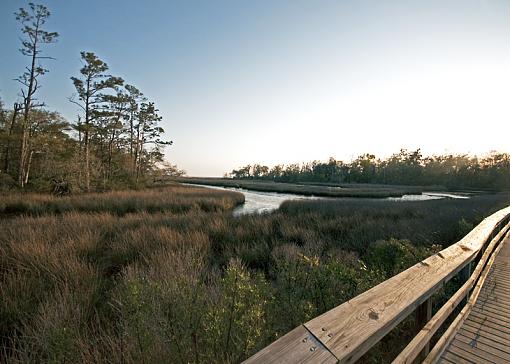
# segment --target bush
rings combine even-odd
[[[226,269],[225,275],[221,280],[215,301],[207,315],[205,329],[207,335],[210,342],[209,347],[213,349],[210,353],[212,359],[216,362],[236,363],[245,358],[257,348],[261,338],[266,332],[266,312],[270,297],[267,283],[260,274],[250,274],[239,260],[232,260]]]
[[[390,278],[420,261],[421,261],[441,250],[441,246],[433,245],[429,248],[421,247],[416,247],[406,240],[390,239],[389,241],[381,240],[372,244],[364,260],[372,270],[381,271],[385,278]]]

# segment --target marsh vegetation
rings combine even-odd
[[[444,188],[500,191],[509,189],[510,155],[496,152],[481,158],[465,155],[423,156],[420,150],[399,152],[385,159],[366,153],[349,162],[334,160],[275,166],[249,165],[233,171],[225,179],[201,178],[176,179],[183,182],[243,188],[259,191],[326,197],[330,198],[286,201],[272,213],[237,216],[232,212],[246,200],[242,193],[185,186],[167,181],[169,177],[181,177],[185,172],[164,160],[165,147],[174,143],[164,135],[163,118],[152,98],[119,76],[110,74],[110,66],[91,50],[80,51],[81,66],[75,63],[69,76],[75,92],[65,95],[79,113],[73,121],[46,106],[41,87],[51,86],[51,79],[45,80],[54,52],[65,62],[79,55],[53,50],[60,33],[54,32],[48,7],[30,3],[13,14],[20,28],[21,51],[27,67],[19,67],[17,98],[11,91],[9,106],[0,99],[0,251],[0,363],[238,363],[298,325],[355,296],[461,238],[486,215],[510,203],[510,194],[475,195],[467,200],[443,200],[400,203],[383,199],[418,193]],[[370,362],[387,361],[404,344],[413,324],[410,318],[376,347],[363,361]],[[113,69],[124,68],[118,62]]]
[[[240,179],[218,178],[188,177],[171,177],[171,179],[179,182],[215,186],[239,188],[263,192],[273,192],[287,194],[296,194],[306,196],[335,197],[372,198],[400,197],[406,194],[421,194],[423,189],[421,187],[411,186],[382,185],[344,184],[342,186],[330,184],[292,183],[288,183],[262,180]]]
[[[185,186],[171,186],[148,190],[85,194],[60,198],[26,194],[2,196],[0,228],[0,287],[1,355],[4,362],[196,362],[238,362],[300,324],[360,293],[460,238],[487,214],[509,203],[510,196],[505,194],[476,196],[468,200],[443,200],[401,203],[381,200],[326,201],[318,200],[285,202],[278,211],[268,214],[232,217],[232,209],[243,201],[242,194]]]

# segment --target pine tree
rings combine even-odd
[[[30,120],[31,111],[35,108],[45,106],[36,100],[35,95],[40,87],[39,77],[48,72],[39,62],[42,59],[51,59],[51,57],[42,56],[41,45],[46,44],[54,43],[58,37],[58,33],[45,31],[43,27],[50,16],[50,12],[45,6],[29,3],[29,11],[22,8],[15,14],[17,19],[22,25],[22,33],[26,36],[22,40],[22,47],[19,51],[25,56],[30,57],[30,66],[26,67],[26,71],[21,76],[16,79],[23,87],[21,91],[23,99],[23,117],[21,125],[20,140],[20,154],[18,172],[18,182],[22,188],[28,181],[28,175],[27,171],[30,155],[30,142],[29,138]],[[14,118],[18,115],[15,107]]]
[[[70,77],[77,91],[78,101],[71,97],[70,101],[79,106],[84,113],[84,122],[81,128],[83,132],[85,180],[86,191],[90,191],[91,172],[90,159],[90,145],[91,135],[96,121],[100,118],[105,99],[105,91],[110,90],[122,85],[124,81],[122,78],[104,74],[109,69],[107,64],[101,60],[93,52],[81,52],[81,57],[84,64],[80,71],[82,78]]]

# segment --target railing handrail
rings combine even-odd
[[[510,214],[510,207],[506,207],[486,218],[460,241],[433,255],[402,272],[344,303],[301,325],[249,358],[245,363],[298,362],[329,362],[352,363],[358,359],[395,327],[426,301],[440,288],[455,275],[474,260],[485,248],[493,237],[497,235],[497,229],[507,224]]]

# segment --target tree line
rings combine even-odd
[[[27,58],[27,64],[22,74],[14,80],[21,85],[18,101],[10,109],[0,100],[0,187],[45,188],[49,182],[63,181],[81,190],[106,189],[119,184],[127,185],[140,183],[148,176],[161,171],[161,165],[168,173],[183,173],[174,166],[163,163],[163,147],[173,143],[162,138],[164,130],[160,125],[162,119],[154,102],[150,100],[136,87],[127,83],[124,79],[110,74],[108,65],[92,52],[81,52],[82,68],[71,79],[77,93],[67,98],[79,109],[76,121],[70,122],[57,112],[48,109],[39,96],[43,77],[49,70],[42,64],[54,59],[45,53],[47,47],[57,41],[59,34],[46,28],[46,24],[52,13],[43,5],[30,3],[27,9],[21,8],[14,14],[21,27],[21,54]]]
[[[349,162],[345,162],[331,158],[327,162],[315,161],[304,163],[297,163],[286,165],[281,164],[270,167],[258,164],[248,165],[234,170],[226,176],[241,179],[256,179],[269,180],[281,182],[356,183],[389,184],[403,185],[440,186],[451,188],[505,190],[510,189],[510,154],[494,152],[482,158],[465,154],[455,154],[424,156],[420,149],[412,151],[403,149],[386,159],[377,158],[374,154],[364,154]]]

